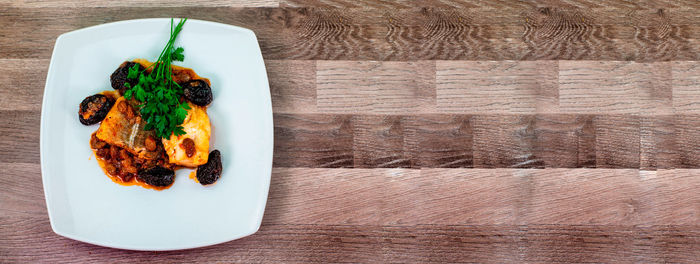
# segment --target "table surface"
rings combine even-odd
[[[373,1],[329,0],[187,1],[58,1],[0,0],[0,64],[6,73],[0,75],[0,208],[0,262],[141,262],[145,261],[333,262],[700,262],[700,39],[700,3],[694,0],[668,1],[590,1],[585,0],[551,1]],[[275,146],[272,179],[266,211],[260,232],[240,240],[204,248],[170,252],[136,252],[99,247],[60,237],[52,232],[45,207],[39,159],[39,125],[43,87],[55,37],[79,28],[120,20],[172,16],[210,20],[253,29],[259,39],[269,77],[274,112]]]

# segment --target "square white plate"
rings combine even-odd
[[[89,137],[100,125],[84,126],[78,121],[78,104],[87,96],[106,90],[112,90],[108,76],[124,61],[139,58],[154,61],[166,43],[170,33],[170,19],[141,19],[99,25],[63,34],[57,38],[49,68],[44,94],[41,121],[40,147],[43,184],[51,225],[55,233],[76,240],[109,247],[138,250],[170,250],[200,247],[229,241],[256,233],[261,223],[270,183],[273,143],[273,130],[271,100],[264,62],[254,33],[248,29],[205,21],[187,20],[175,45],[184,47],[185,61],[175,63],[193,69],[198,74],[211,80],[214,99],[208,109],[212,127],[211,149],[218,149],[222,152],[223,173],[216,185],[205,187],[188,178],[190,170],[178,170],[174,184],[167,190],[156,191],[136,186],[121,186],[111,181],[98,165],[89,146]]]

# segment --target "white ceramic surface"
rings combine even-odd
[[[188,19],[175,45],[185,47],[185,60],[175,64],[195,69],[198,74],[211,80],[214,99],[208,110],[212,125],[211,148],[222,152],[223,174],[215,185],[205,187],[188,178],[190,170],[178,170],[174,185],[167,190],[156,191],[136,186],[123,186],[113,183],[100,169],[89,147],[89,137],[99,126],[82,126],[77,117],[78,104],[86,97],[104,90],[112,90],[108,77],[123,61],[138,58],[155,60],[169,37],[170,19],[140,19],[104,24],[63,34],[57,38],[49,68],[43,99],[40,142],[43,185],[52,228],[57,234],[80,241],[109,247],[138,250],[170,250],[200,247],[229,241],[255,233],[261,224],[270,182],[273,144],[272,112],[268,82],[263,59],[254,33],[248,29],[217,23]]]

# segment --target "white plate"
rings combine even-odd
[[[123,61],[138,58],[155,60],[169,37],[170,19],[143,19],[104,24],[63,34],[57,38],[49,68],[44,94],[41,121],[41,164],[43,184],[51,225],[55,233],[76,240],[109,247],[138,250],[172,250],[199,247],[225,242],[256,233],[261,223],[269,187],[272,160],[273,140],[272,111],[267,77],[262,56],[254,33],[248,29],[206,21],[188,20],[178,38],[177,45],[185,47],[185,60],[176,64],[194,69],[198,74],[211,80],[214,99],[208,110],[212,126],[211,148],[222,152],[223,174],[214,186],[205,187],[188,178],[189,170],[178,170],[174,185],[164,191],[155,191],[136,186],[121,186],[111,181],[99,167],[89,146],[89,137],[99,125],[83,126],[77,118],[78,104],[86,97],[104,90],[112,90],[108,77]]]

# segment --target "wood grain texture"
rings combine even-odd
[[[691,0],[634,1],[618,0],[601,3],[597,1],[583,0],[572,0],[558,1],[548,0],[526,1],[490,1],[468,0],[436,0],[428,1],[414,0],[380,1],[362,0],[357,1],[349,0],[281,0],[279,5],[289,7],[312,7],[335,8],[358,8],[362,7],[383,8],[403,8],[426,7],[451,8],[532,8],[548,6],[560,8],[585,8],[589,9],[610,7],[635,9],[654,8],[665,8],[698,7],[698,2]]]
[[[675,225],[693,225],[700,221],[700,199],[692,193],[700,186],[700,171],[684,169],[645,171],[634,169],[546,169],[542,170],[512,169],[333,169],[278,168],[274,170],[271,195],[268,202],[271,209],[265,216],[265,224],[322,224],[341,225],[345,224],[407,226],[418,225],[586,225],[646,226],[670,224]]]
[[[377,168],[386,167],[434,168],[447,167],[502,168],[632,168],[651,170],[677,168],[698,168],[700,134],[696,133],[700,118],[696,115],[658,115],[642,116],[635,114],[586,115],[559,114],[511,115],[500,114],[480,115],[433,114],[409,115],[339,115],[317,114],[286,114],[275,116],[275,133],[276,151],[281,151],[280,160],[275,162],[275,166],[325,167],[331,164],[335,167]],[[307,159],[311,152],[318,156],[315,161]],[[327,120],[309,122],[307,120]]]
[[[265,64],[267,71],[273,109],[275,113],[311,113],[316,112],[317,93],[316,86],[316,65],[314,61],[308,61],[266,60]]]
[[[187,17],[225,23],[249,28],[255,31],[266,59],[361,60],[394,60],[399,61],[438,60],[592,60],[645,61],[697,60],[700,53],[700,16],[695,5],[663,9],[653,8],[638,9],[627,7],[585,8],[555,8],[546,6],[540,7],[507,8],[487,7],[468,9],[438,8],[352,8],[348,9],[320,8],[251,8],[229,7],[117,7],[31,8],[3,7],[0,11],[3,16],[0,32],[4,37],[1,41],[0,58],[47,58],[51,51],[51,43],[60,34],[80,28],[120,20],[150,17]]]
[[[39,129],[27,129],[30,128],[39,128],[40,122],[40,112],[36,111],[3,111],[0,111],[0,119],[4,120],[0,124],[0,162],[37,163],[39,163]]]
[[[606,116],[597,116],[594,121],[596,132],[596,166],[603,168],[638,168],[640,163],[640,123],[639,116],[635,115],[608,115]]]
[[[66,0],[52,0],[46,1],[24,0],[1,0],[0,5],[12,7],[27,8],[68,8],[91,7],[129,7],[133,6],[146,7],[197,7],[201,6],[216,7],[279,7],[279,0],[230,0],[188,1],[186,2],[170,0],[163,0],[147,1],[139,0],[117,1],[108,1],[90,0],[86,1]]]
[[[259,232],[247,238],[202,249],[156,253],[122,251],[89,245],[59,237],[52,233],[46,217],[27,214],[8,216],[6,202],[2,204],[0,249],[8,262],[25,262],[40,254],[48,262],[59,260],[78,261],[112,259],[118,263],[126,256],[128,260],[159,261],[176,258],[182,261],[250,261],[255,260],[297,262],[391,261],[418,260],[422,262],[442,262],[477,257],[532,262],[552,262],[577,260],[600,261],[642,260],[652,262],[675,261],[694,262],[698,257],[700,208],[695,192],[700,185],[699,171],[682,169],[653,171],[590,169],[554,169],[538,170],[516,169],[318,169],[278,168],[273,171],[273,182],[263,225]],[[27,183],[25,188],[10,188],[11,192],[41,193],[40,187]],[[43,208],[32,206],[26,209],[42,213]],[[30,194],[19,199],[36,200]],[[38,171],[23,172],[38,177]],[[18,176],[18,182],[32,182]]]
[[[599,113],[603,112],[612,113],[636,113],[640,112],[639,84],[645,76],[637,75],[640,65],[632,62],[611,62],[561,61],[559,75],[560,106],[563,111],[570,112]]]
[[[435,107],[435,62],[409,62],[317,61],[317,80],[318,110],[333,113],[355,113],[359,112],[394,113],[432,112]]]
[[[535,133],[536,141],[535,152],[537,157],[543,161],[545,167],[550,168],[571,168],[596,167],[596,135],[595,126],[592,115],[566,115],[544,114],[536,116],[535,125]]]
[[[599,226],[565,226],[557,225],[535,226],[439,226],[433,225],[409,227],[298,225],[265,225],[255,235],[223,244],[198,249],[164,252],[145,252],[116,250],[87,244],[56,236],[50,230],[48,219],[42,218],[16,219],[1,217],[0,231],[9,238],[0,240],[0,250],[8,263],[37,261],[55,263],[107,262],[118,263],[151,262],[159,263],[216,262],[284,262],[288,263],[397,262],[441,263],[450,262],[489,262],[497,260],[532,263],[545,262],[553,263],[582,262],[674,262],[693,263],[699,260],[700,234],[697,230],[698,226],[663,226],[641,227]],[[23,252],[23,254],[5,255],[11,252]],[[33,256],[45,256],[40,260]],[[27,234],[22,230],[32,230]]]
[[[305,0],[205,1],[56,1],[0,0],[0,65],[5,67],[0,79],[0,205],[0,263],[108,262],[113,263],[273,262],[302,263],[700,263],[700,65],[700,2],[694,0],[604,1],[580,0],[493,1],[471,0],[389,1]],[[77,29],[114,21],[150,17],[190,17],[249,28],[256,33],[267,68],[274,119],[273,167],[267,205],[260,230],[247,238],[204,248],[167,252],[141,252],[110,249],[62,238],[52,232],[45,205],[39,157],[39,129],[42,93],[54,41],[59,35]]]
[[[679,162],[677,166],[681,168],[697,168],[700,164],[700,141],[697,140],[700,136],[700,115],[684,115],[682,116],[676,116],[675,133],[677,142]]]
[[[700,65],[696,62],[678,62],[673,64],[672,71],[672,87],[673,107],[675,113],[700,113],[700,88]]]
[[[557,62],[547,61],[490,62],[438,61],[437,66],[436,81],[437,101],[439,112],[489,113],[529,113],[553,111],[558,111]]]
[[[410,164],[410,157],[407,157],[404,152],[404,128],[402,124],[402,118],[399,116],[357,116],[353,117],[354,153],[355,167],[363,168],[402,167],[408,167]]]
[[[473,130],[471,121],[472,117],[467,115],[458,115],[432,114],[431,115],[409,116],[403,117],[402,121],[404,140],[404,154],[410,157],[411,168],[466,168],[473,167]]]
[[[502,168],[506,167],[515,168],[541,168],[545,165],[542,160],[536,156],[535,149],[536,142],[535,127],[535,115],[479,115],[473,117],[474,167],[487,168]]]
[[[700,199],[695,193],[700,184],[700,169],[680,169],[649,171],[630,169],[491,169],[445,168],[410,169],[400,168],[378,169],[274,168],[268,206],[263,221],[264,225],[363,225],[388,226],[445,225],[598,225],[637,226],[670,225],[695,225],[700,219]],[[5,188],[0,196],[0,210],[2,217],[17,218],[44,216],[46,209],[43,205],[43,192],[41,187],[39,165],[24,163],[0,163],[0,167],[8,172],[3,180]]]
[[[4,70],[4,74],[0,75],[0,82],[2,89],[0,89],[0,111],[5,110],[40,110],[46,76],[49,60],[21,59],[22,60],[10,59],[0,59],[0,65],[3,65]]]
[[[674,168],[679,165],[679,155],[678,148],[687,149],[687,146],[679,146],[678,143],[683,143],[677,141],[675,125],[675,116],[668,115],[662,116],[642,116],[640,120],[640,168],[647,170],[662,169],[667,169]]]
[[[333,115],[274,115],[275,146],[274,150],[273,166],[284,167],[352,167],[354,163],[353,156],[353,130],[351,116]]]
[[[5,217],[45,217],[47,213],[42,187],[40,165],[35,163],[10,163],[0,162],[0,169],[3,173],[3,177],[0,177],[0,183],[3,187],[3,191],[0,194],[0,216]]]

